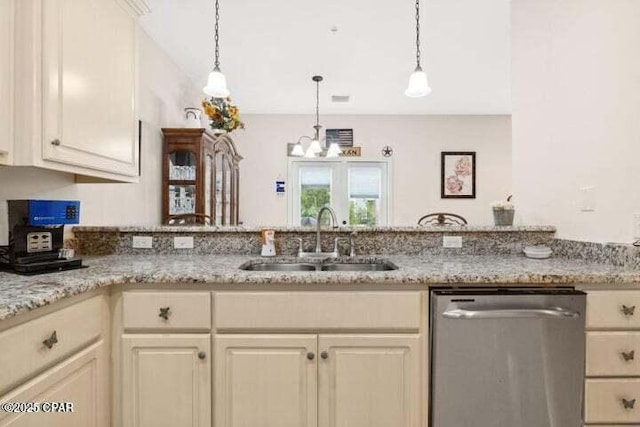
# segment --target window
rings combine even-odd
[[[389,221],[389,161],[341,160],[313,159],[289,159],[289,181],[291,190],[289,196],[289,225],[315,226],[317,214],[321,207],[328,205],[335,210],[340,225],[361,225],[366,226],[387,225]],[[327,215],[322,218],[323,225],[329,225],[331,216]]]

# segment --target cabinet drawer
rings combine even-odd
[[[421,292],[221,292],[214,295],[214,322],[217,330],[332,330],[348,329],[369,330],[397,330],[416,331],[420,329],[421,307]]]
[[[587,306],[586,327],[593,329],[603,328],[618,329],[640,329],[640,291],[592,291],[588,293],[587,302]]]
[[[588,379],[585,383],[585,423],[605,423],[634,423],[636,426],[640,421],[640,379],[618,379],[614,380],[596,379]],[[625,400],[627,405],[633,405],[633,407],[625,408]]]
[[[640,332],[588,332],[586,336],[586,376],[640,376]]]
[[[33,375],[100,337],[103,318],[108,309],[108,304],[105,297],[98,296],[9,329],[0,333],[0,395],[21,381]],[[51,338],[54,333],[56,339],[49,342],[50,348],[43,342]]]
[[[211,324],[211,295],[207,292],[175,292],[169,291],[165,292],[159,291],[150,292],[144,291],[132,291],[123,293],[123,320],[124,328],[128,330],[134,329],[147,330],[196,330],[209,331]]]

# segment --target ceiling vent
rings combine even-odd
[[[333,95],[331,98],[332,102],[335,103],[348,103],[350,100],[350,96],[346,95]]]

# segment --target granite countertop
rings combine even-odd
[[[116,255],[103,257],[85,258],[84,263],[90,268],[26,277],[0,271],[0,321],[55,302],[61,299],[111,285],[145,283],[222,284],[282,284],[301,285],[326,284],[334,285],[349,284],[391,285],[396,284],[425,285],[425,290],[429,285],[442,284],[478,284],[501,285],[544,284],[627,284],[640,283],[640,271],[611,266],[557,258],[534,260],[519,256],[471,256],[467,255],[449,256],[392,256],[384,258],[399,266],[398,270],[379,272],[260,272],[238,270],[239,265],[249,262],[287,262],[293,258],[260,259],[254,256],[221,256],[217,255],[197,256],[135,256]],[[358,260],[370,259],[376,257],[362,257]]]
[[[116,232],[123,233],[259,233],[264,229],[272,229],[277,232],[290,232],[294,233],[315,232],[316,227],[287,226],[178,226],[160,225],[156,226],[73,226],[73,232],[112,233]],[[335,228],[323,227],[322,232],[341,233],[355,232],[370,233],[388,232],[399,233],[440,233],[444,232],[455,233],[538,232],[555,232],[557,227],[547,225],[515,226],[486,226],[470,225],[462,226],[453,225],[449,226],[385,226],[381,227],[359,226],[342,226]]]

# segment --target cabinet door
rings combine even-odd
[[[214,339],[215,353],[215,427],[313,427],[317,425],[317,404],[316,335],[266,335],[216,335]]]
[[[150,427],[169,426],[192,427],[211,427],[211,377],[210,334],[170,334],[162,335],[140,334],[124,334],[122,341],[122,377],[123,391],[122,396],[123,420],[122,425],[126,427]]]
[[[128,176],[136,176],[138,167],[138,145],[136,139],[137,129],[134,111],[135,63],[135,19],[115,0],[49,0],[42,2],[43,108],[43,135],[42,160]]]
[[[13,143],[13,91],[14,85],[13,81],[14,75],[14,28],[15,18],[14,14],[15,0],[0,0],[0,164],[8,164],[10,147]]]
[[[73,412],[45,412],[46,407],[41,407],[37,413],[8,413],[0,410],[0,427],[108,427],[110,423],[109,392],[109,372],[107,351],[103,341],[99,342],[71,357],[29,382],[9,393],[0,397],[0,402],[53,402],[60,403],[69,402],[72,406],[60,406]]]
[[[422,375],[420,367],[419,335],[358,335],[348,336],[320,335],[318,348],[321,356],[319,362],[319,384],[318,399],[319,427],[416,427],[420,425],[420,418],[422,411],[420,386]]]

